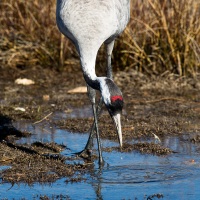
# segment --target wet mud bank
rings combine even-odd
[[[135,71],[115,73],[115,80],[122,90],[124,95],[125,103],[122,120],[122,126],[124,146],[119,149],[114,126],[105,108],[103,110],[99,122],[99,127],[103,148],[103,153],[106,163],[101,173],[102,177],[99,180],[98,169],[97,148],[95,143],[90,160],[78,157],[75,153],[82,150],[87,141],[89,131],[93,121],[92,113],[87,94],[81,91],[77,92],[68,92],[73,89],[85,85],[81,73],[70,73],[64,72],[60,73],[37,67],[27,70],[19,70],[11,69],[0,74],[0,175],[1,185],[20,183],[31,185],[36,189],[38,183],[60,184],[62,179],[61,188],[65,188],[63,184],[75,183],[87,188],[90,184],[102,188],[103,194],[91,193],[92,198],[99,195],[107,198],[110,194],[106,194],[107,189],[111,187],[111,182],[122,184],[123,177],[128,176],[123,188],[126,193],[125,184],[130,187],[136,183],[136,189],[140,184],[153,182],[157,183],[154,188],[158,187],[160,181],[164,183],[172,179],[165,173],[168,168],[173,180],[178,181],[180,177],[185,179],[189,172],[194,178],[199,167],[200,141],[200,84],[199,79],[178,77],[168,74],[158,77],[149,77]],[[165,193],[165,189],[161,190],[152,190],[150,194],[146,192],[146,198],[155,199],[161,198],[168,199],[170,190]],[[15,80],[19,78],[25,78],[33,80],[34,84],[28,85],[16,84]],[[66,199],[75,198],[76,194],[66,193],[61,189],[60,194],[65,195]],[[120,199],[133,198],[133,194],[127,195],[119,195]],[[48,187],[42,192],[38,192],[38,197],[47,195]],[[54,192],[50,194],[46,199],[53,199]],[[130,180],[128,178],[132,173],[136,174]],[[196,195],[198,193],[195,189],[192,194]],[[141,197],[138,192],[134,197]],[[158,172],[152,167],[157,167]],[[119,173],[124,174],[121,178]],[[181,172],[177,172],[178,167]]]

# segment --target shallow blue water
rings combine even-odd
[[[200,191],[199,187],[200,183],[200,163],[199,146],[189,142],[185,142],[186,136],[181,137],[183,138],[173,137],[162,138],[162,143],[164,146],[169,147],[176,152],[168,156],[161,157],[149,155],[145,155],[135,152],[128,153],[114,152],[103,152],[103,156],[106,163],[104,168],[100,171],[96,162],[93,171],[85,175],[85,181],[80,183],[66,183],[65,179],[61,179],[50,185],[46,184],[35,184],[31,187],[23,184],[13,186],[10,184],[0,184],[0,199],[38,199],[42,196],[46,195],[51,199],[106,199],[137,199],[139,200],[148,199],[148,197],[153,197],[150,199],[159,199],[151,195],[158,194],[164,195],[162,199],[175,199],[187,200],[200,199]],[[35,126],[31,126],[28,123],[27,126],[23,128],[35,134],[29,138],[22,138],[17,142],[24,143],[22,142],[30,143],[35,141],[54,142],[65,145],[70,149],[66,149],[63,153],[65,155],[70,155],[75,152],[82,150],[87,140],[88,136],[87,134],[80,134],[70,133],[66,131],[39,125]],[[106,140],[101,142],[104,147],[117,146],[117,143]],[[22,129],[21,124],[15,124],[17,128]],[[5,167],[0,167],[0,171],[6,168]]]

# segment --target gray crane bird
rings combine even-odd
[[[122,93],[118,87],[114,82],[112,78],[111,55],[113,50],[115,38],[122,33],[130,19],[130,0],[57,0],[56,15],[57,26],[62,34],[63,34],[72,41],[76,48],[80,57],[80,62],[84,78],[86,82],[88,90],[88,95],[92,105],[94,117],[94,121],[87,144],[86,145],[84,151],[90,150],[92,144],[95,128],[98,147],[99,157],[99,164],[103,164],[102,154],[98,126],[98,118],[103,102],[112,118],[116,128],[120,145],[122,148],[122,138],[121,121],[120,117],[122,112],[123,104],[123,98]],[[103,43],[106,45],[107,61],[107,77],[97,77],[95,71],[96,57],[99,49]],[[101,96],[97,109],[95,98],[96,94],[96,90],[100,91]]]

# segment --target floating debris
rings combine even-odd
[[[26,85],[31,85],[36,83],[33,81],[33,80],[25,78],[19,78],[15,80],[16,85],[17,84]]]
[[[189,140],[194,143],[199,143],[200,141],[200,135],[198,134],[194,136]]]
[[[49,101],[50,99],[50,95],[43,95],[43,100],[45,101]]]
[[[26,109],[21,107],[17,107],[13,110],[18,111],[25,112],[26,110]]]
[[[87,87],[83,86],[79,87],[77,87],[73,89],[67,91],[69,92],[66,92],[72,94],[75,93],[87,93]]]

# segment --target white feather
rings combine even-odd
[[[109,43],[115,39],[124,29],[129,21],[130,13],[130,0],[57,0],[57,5],[56,14],[57,24],[60,31],[66,36],[74,43],[79,54],[82,68],[83,72],[86,76],[92,80],[96,80],[95,67],[97,53],[100,47],[104,42]]]
[[[105,78],[103,77],[98,77],[97,79],[99,80],[100,84],[100,88],[101,94],[103,98],[104,103],[107,105],[109,105],[111,102],[110,98],[110,94],[109,89],[105,81]]]

